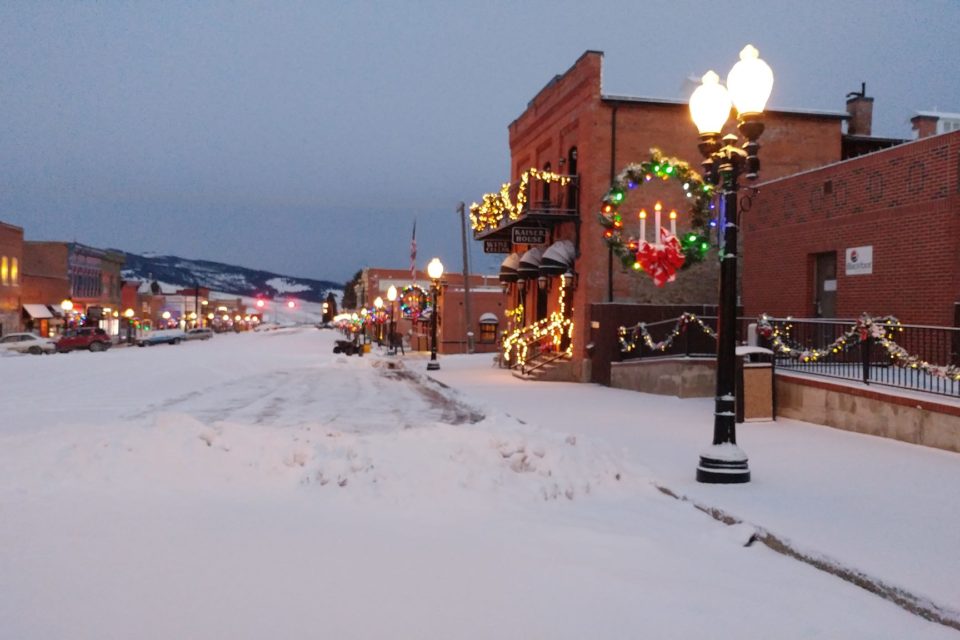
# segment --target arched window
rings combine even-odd
[[[3,286],[7,286],[9,283],[9,264],[7,255],[0,258],[0,282]]]
[[[578,184],[575,178],[567,187],[567,203],[566,208],[573,210],[578,210]],[[574,146],[569,149],[567,160],[567,174],[576,178],[578,174],[577,151],[577,147]]]
[[[546,181],[542,181],[542,199],[544,208],[550,208],[550,183]],[[551,163],[547,162],[543,168],[543,172],[548,173],[552,171],[552,167]]]
[[[12,256],[11,260],[11,264],[10,277],[12,286],[19,286],[19,267],[18,258]]]

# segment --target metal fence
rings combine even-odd
[[[777,368],[828,377],[951,396],[960,396],[960,329],[919,325],[904,325],[894,322],[875,321],[876,330],[871,331],[859,326],[857,320],[768,318],[769,324],[776,330],[773,335],[759,337],[759,344],[774,349]]]
[[[872,325],[864,325],[863,320],[767,318],[766,323],[773,332],[765,336],[762,325],[756,337],[757,343],[774,351],[775,367],[783,370],[949,396],[960,396],[960,328],[900,324],[894,321],[875,320]],[[714,357],[716,352],[716,317],[687,314],[678,318],[620,328],[621,360],[657,357]],[[738,344],[752,339],[751,325],[757,326],[759,319],[740,317],[737,324]]]

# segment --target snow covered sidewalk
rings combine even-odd
[[[809,558],[861,573],[861,577],[906,592],[960,624],[960,491],[960,454],[785,419],[738,425],[738,443],[749,454],[752,480],[748,485],[706,485],[694,481],[698,453],[712,438],[712,401],[705,399],[679,399],[588,385],[525,382],[490,366],[490,356],[447,356],[435,377],[475,397],[479,397],[524,420],[570,432],[593,435],[625,448],[627,457],[649,468],[655,484],[704,508],[715,509],[762,532],[769,532]]]

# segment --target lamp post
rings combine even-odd
[[[374,319],[376,328],[377,345],[382,347],[382,311],[384,304],[383,297],[377,296],[374,301],[374,306],[376,310]]]
[[[427,370],[438,370],[440,367],[437,358],[437,330],[439,309],[438,308],[438,303],[440,283],[444,268],[442,264],[438,258],[434,258],[427,264],[427,273],[431,280],[432,298],[431,329],[431,358],[427,365]]]
[[[750,480],[746,454],[736,444],[735,422],[736,384],[736,340],[738,200],[739,178],[756,179],[759,169],[758,140],[764,129],[762,114],[773,85],[773,73],[753,46],[748,45],[740,52],[740,60],[728,73],[727,88],[719,84],[719,77],[712,70],[703,76],[703,83],[690,98],[691,115],[700,133],[699,149],[704,157],[705,178],[710,183],[720,187],[721,201],[719,228],[723,230],[720,242],[721,266],[718,309],[718,341],[714,432],[712,445],[701,453],[696,476],[698,483],[744,483]],[[720,136],[731,110],[731,104],[737,108],[738,130],[746,140],[741,146],[736,135]]]
[[[396,350],[395,337],[395,305],[398,294],[397,288],[393,285],[391,285],[388,290],[387,295],[388,300],[390,303],[390,315],[388,335],[388,341],[389,349],[395,356]]]
[[[63,312],[64,318],[64,324],[63,328],[64,334],[69,327],[69,317],[74,307],[74,305],[71,298],[67,297],[61,302],[60,306]]]
[[[133,341],[132,321],[135,311],[131,308],[127,308],[124,312],[124,316],[126,320],[127,324],[127,343],[132,345]]]

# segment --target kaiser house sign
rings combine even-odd
[[[872,251],[873,245],[850,248],[846,249],[845,275],[849,276],[860,275],[868,275],[872,274],[873,260]]]

